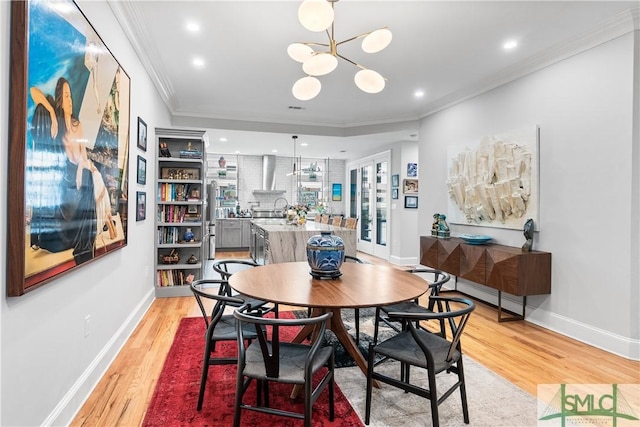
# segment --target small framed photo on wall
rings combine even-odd
[[[398,199],[399,195],[399,189],[397,188],[392,188],[392,199]]]
[[[399,175],[397,174],[393,174],[392,177],[391,184],[392,188],[396,188],[399,187]]]
[[[146,219],[146,192],[142,192],[138,191],[137,193],[136,191],[136,221],[142,221]]]
[[[418,180],[416,179],[407,179],[403,180],[403,193],[408,194],[414,193],[418,193]]]
[[[417,209],[418,207],[418,196],[405,196],[404,205],[405,208],[413,209]]]
[[[144,120],[139,117],[138,118],[138,126],[137,143],[137,147],[146,152],[147,148],[147,126]]]
[[[137,183],[143,185],[147,184],[146,183],[146,159],[143,157],[138,155],[137,158]]]
[[[417,177],[418,167],[417,163],[408,163],[407,166],[407,177]]]
[[[333,183],[332,186],[332,201],[342,201],[342,184],[340,183]]]

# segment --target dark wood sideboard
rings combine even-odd
[[[455,276],[461,278],[496,289],[498,293],[498,322],[524,319],[527,295],[551,294],[551,253],[538,251],[523,252],[521,248],[494,244],[474,245],[456,237],[445,239],[428,236],[420,236],[420,264],[445,271]],[[509,312],[502,308],[502,292],[523,298],[521,315]],[[510,316],[502,316],[503,311],[508,312]]]

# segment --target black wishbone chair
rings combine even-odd
[[[210,366],[236,364],[238,357],[213,357],[212,355],[215,351],[216,343],[225,341],[234,343],[237,339],[236,322],[232,314],[224,314],[226,306],[241,306],[245,303],[241,299],[218,294],[221,280],[201,279],[193,282],[190,286],[192,292],[202,313],[206,326],[204,354],[200,388],[197,406],[198,412],[202,408],[208,373]],[[250,342],[258,337],[254,330],[247,327],[244,334],[244,340]],[[205,309],[204,299],[213,301],[214,305],[210,313]],[[261,311],[256,314],[261,315]]]
[[[251,306],[253,310],[261,310],[263,314],[275,310],[276,317],[278,317],[278,307],[276,303],[271,306],[268,306],[269,302],[253,298],[236,292],[229,286],[228,281],[233,274],[242,270],[259,266],[259,265],[252,260],[246,259],[226,259],[224,260],[215,260],[212,264],[213,270],[218,273],[225,282],[224,287],[224,295],[225,295],[242,299],[244,304]],[[230,306],[234,306],[232,303]]]
[[[247,312],[246,306],[233,311],[238,324],[242,324],[243,328],[237,328],[237,336],[239,347],[234,419],[234,427],[239,427],[241,423],[241,410],[249,410],[282,416],[304,419],[304,427],[311,427],[312,406],[324,389],[328,387],[329,399],[329,417],[332,422],[334,418],[334,350],[332,346],[323,346],[322,342],[331,313],[326,313],[317,317],[294,319],[263,318],[254,316]],[[294,412],[286,409],[269,407],[269,382],[285,383],[303,387],[304,399],[304,413]],[[316,325],[317,339],[311,344],[299,344],[280,341],[280,328],[305,326]],[[253,378],[257,381],[258,396],[256,405],[243,404],[243,396]],[[240,344],[247,340],[246,326],[254,327],[253,332],[259,338],[246,348]],[[314,389],[313,384],[314,374],[326,366],[326,371]],[[264,405],[261,396],[260,390],[264,391]],[[271,337],[267,339],[267,330],[271,330]]]
[[[438,406],[456,390],[460,390],[464,423],[468,424],[469,420],[461,343],[461,336],[471,313],[476,307],[470,299],[436,296],[431,298],[442,305],[443,311],[436,313],[415,313],[389,312],[389,318],[405,322],[406,330],[378,344],[371,343],[369,347],[365,416],[365,424],[369,424],[371,412],[372,390],[373,379],[431,400],[432,426],[439,427]],[[418,321],[441,320],[449,325],[451,340],[437,334],[431,333],[415,326]],[[412,365],[427,370],[429,387],[410,383],[409,369]],[[457,382],[444,392],[437,392],[436,376],[442,373],[455,373],[458,378]],[[388,373],[380,373],[380,369],[392,359],[400,362],[400,379]],[[378,365],[374,363],[376,355],[383,357],[384,362]],[[451,308],[452,303],[461,308]]]
[[[433,280],[429,282],[429,301],[426,307],[419,304],[418,298],[394,304],[376,307],[374,337],[374,343],[378,342],[379,322],[381,321],[393,329],[397,332],[405,329],[407,323],[401,318],[398,327],[398,321],[391,320],[388,315],[391,312],[404,312],[420,314],[435,313],[436,300],[431,297],[438,296],[443,285],[449,281],[451,276],[447,273],[443,271],[429,268],[416,268],[405,271],[414,274],[429,274],[433,275]],[[444,334],[444,320],[439,319],[440,329],[440,334]],[[437,312],[442,309],[439,304]],[[416,321],[416,327],[420,326]]]

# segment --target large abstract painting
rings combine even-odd
[[[9,173],[8,235],[7,290],[9,296],[19,296],[46,283],[92,260],[125,246],[127,241],[128,168],[130,116],[130,79],[76,4],[67,0],[57,1],[12,1],[11,77]]]
[[[449,147],[448,156],[449,174],[447,182],[449,195],[448,222],[453,223],[515,229],[522,229],[527,219],[532,218],[537,227],[538,221],[538,163],[539,129],[536,125],[526,128],[485,136],[476,141],[466,145]]]

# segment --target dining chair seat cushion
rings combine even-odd
[[[238,293],[234,293],[232,297],[238,298],[243,300],[243,304],[237,304],[229,303],[228,306],[234,307],[238,307],[244,305],[248,305],[253,309],[251,310],[261,308],[269,303],[266,301],[247,296],[243,294]]]
[[[305,361],[310,351],[310,345],[280,342],[280,368],[278,382],[297,384],[305,384]],[[259,342],[255,341],[246,349],[246,364],[243,371],[244,375],[254,378],[261,379],[266,379],[266,371],[262,353]],[[333,352],[333,347],[327,346],[319,349],[313,362],[312,368],[312,372],[315,372],[328,362]]]
[[[236,325],[236,321],[232,314],[227,315],[223,315],[216,325],[212,335],[212,340],[217,341],[235,341],[237,336]],[[247,340],[255,340],[257,337],[255,330],[251,325],[243,325],[244,338]]]
[[[423,368],[427,369],[427,361],[424,353],[415,340],[410,332],[406,331],[399,334],[377,345],[375,351],[380,354],[388,357],[392,359],[398,359]],[[461,356],[460,351],[454,350],[452,360],[446,360],[451,346],[451,342],[444,339],[438,335],[417,328],[415,331],[421,343],[431,351],[434,357],[435,373],[441,372],[449,368],[458,361]]]
[[[428,313],[432,313],[433,311],[416,303],[412,300],[410,301],[404,301],[399,303],[383,306],[381,307],[382,311],[387,313],[394,312],[417,313],[423,314]]]

